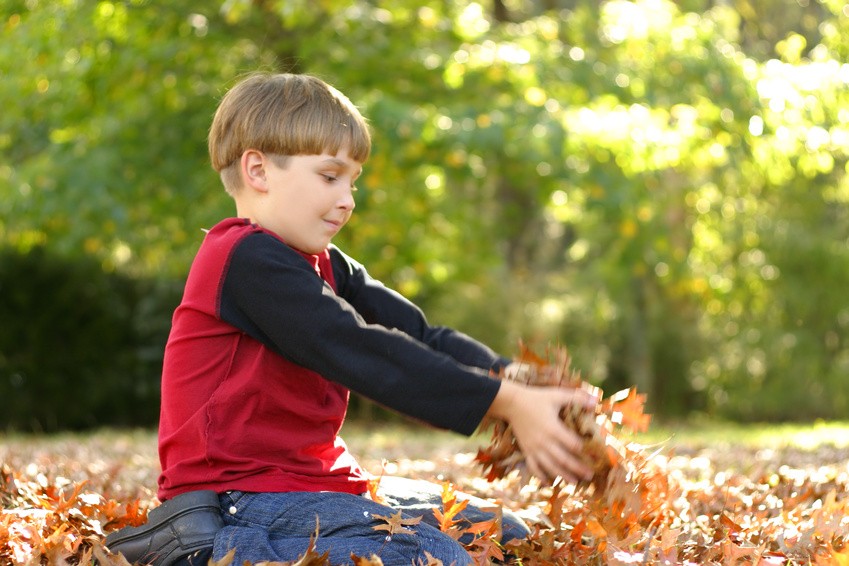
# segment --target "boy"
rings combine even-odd
[[[399,506],[389,508],[367,498],[367,477],[339,436],[351,389],[407,416],[463,434],[472,434],[486,414],[510,422],[533,473],[541,477],[587,478],[591,472],[581,458],[582,441],[559,420],[560,408],[573,402],[591,407],[595,401],[583,392],[549,388],[532,388],[489,377],[509,362],[469,337],[452,329],[430,326],[416,306],[370,277],[363,267],[330,243],[354,211],[355,182],[370,151],[370,137],[365,120],[345,96],[318,78],[304,75],[256,74],[239,83],[226,94],[215,113],[209,136],[210,157],[236,207],[236,217],[221,221],[207,233],[190,270],[182,303],[176,309],[164,359],[159,447],[162,468],[158,496],[163,501],[204,491],[217,493],[224,527],[215,534],[214,559],[236,548],[234,563],[295,560],[304,552],[318,522],[317,551],[329,551],[330,564],[348,563],[352,553],[363,557],[378,554],[386,565],[426,562],[425,551],[446,564],[470,562],[460,545],[429,525],[429,507],[440,500],[428,490],[411,489],[402,481],[386,480],[386,500]],[[391,516],[401,508],[424,519],[412,535],[397,535],[389,542],[374,515]],[[504,518],[505,536],[522,536],[526,528],[513,518]],[[480,521],[482,511],[470,509],[469,515]]]

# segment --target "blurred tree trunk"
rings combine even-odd
[[[639,391],[647,395],[649,401],[655,399],[655,380],[650,339],[651,326],[647,300],[647,283],[645,275],[634,275],[631,279],[632,306],[633,310],[628,321],[627,357],[631,382],[636,386]]]

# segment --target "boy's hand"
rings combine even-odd
[[[570,389],[558,387],[543,387],[527,386],[505,379],[487,415],[507,421],[511,427],[531,473],[542,479],[552,480],[558,476],[572,483],[592,479],[593,471],[587,461],[582,438],[565,424],[561,417],[561,408],[570,405],[577,405],[592,411],[599,399],[583,389]]]

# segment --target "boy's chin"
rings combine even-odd
[[[330,244],[329,240],[322,243],[322,242],[306,245],[302,247],[295,247],[300,251],[307,254],[312,255],[318,255],[324,252],[324,251]]]

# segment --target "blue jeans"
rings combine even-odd
[[[426,563],[425,551],[447,565],[454,563],[459,566],[471,563],[470,557],[459,543],[438,530],[432,511],[434,507],[441,508],[441,486],[427,482],[385,476],[381,481],[381,493],[388,505],[379,504],[366,497],[334,492],[251,493],[236,491],[222,493],[219,498],[226,527],[215,536],[213,559],[219,560],[232,549],[237,549],[232,564],[255,563],[263,561],[294,562],[305,553],[318,523],[319,535],[316,541],[316,551],[320,554],[329,552],[329,564],[351,564],[351,553],[363,557],[378,555],[386,566]],[[415,531],[415,535],[397,534],[387,538],[387,531],[373,529],[386,522],[374,519],[373,515],[391,516],[400,510],[406,518],[422,517],[422,523],[407,527]],[[458,493],[458,498],[471,500],[461,516],[472,523],[494,518],[493,512],[484,510],[492,505],[481,499]],[[505,512],[502,519],[502,542],[526,536],[530,530],[517,516]]]

